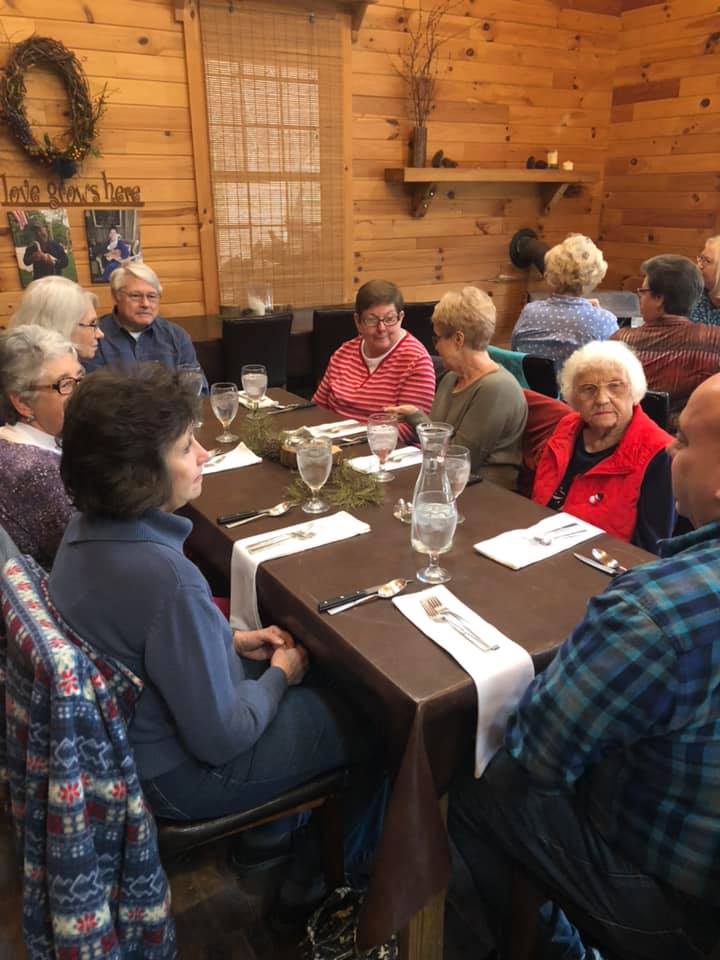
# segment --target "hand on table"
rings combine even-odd
[[[291,649],[295,647],[295,642],[292,636],[286,631],[274,625],[259,630],[249,631],[234,630],[233,639],[235,650],[239,655],[254,660],[270,660],[278,649]]]
[[[399,416],[406,416],[414,414],[418,412],[418,408],[416,406],[409,404],[402,404],[398,405],[393,405],[384,407],[384,412],[393,413]]]

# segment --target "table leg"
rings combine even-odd
[[[415,914],[400,935],[399,952],[399,960],[443,960],[445,891],[428,901],[423,909]],[[443,824],[447,823],[447,811],[448,797],[444,794],[439,803]]]

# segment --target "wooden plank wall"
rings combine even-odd
[[[83,0],[14,0],[3,5],[0,21],[0,65],[5,63],[11,46],[34,33],[55,38],[76,52],[83,65],[95,95],[107,84],[109,103],[98,142],[101,157],[86,159],[80,176],[71,181],[81,186],[104,171],[114,184],[140,184],[145,205],[140,214],[142,244],[146,261],[157,271],[164,285],[163,312],[166,316],[202,317],[205,312],[199,248],[195,182],[182,25],[176,22],[171,0]],[[56,136],[66,124],[67,97],[59,80],[38,70],[28,75],[28,114],[39,136],[46,130]],[[20,292],[5,210],[0,213],[0,322],[13,310]],[[25,179],[47,181],[46,169],[30,163],[4,127],[0,127],[0,171],[6,174],[9,187]],[[90,287],[88,259],[82,207],[68,210],[80,284]],[[103,307],[110,307],[108,285],[93,285]],[[203,336],[203,321],[187,323],[191,331]]]
[[[620,31],[619,0],[535,0],[496,0],[490,4],[459,0],[442,24],[449,38],[444,46],[436,102],[429,124],[429,157],[439,148],[463,166],[522,167],[530,154],[544,158],[547,149],[558,148],[561,160],[572,159],[579,170],[596,172],[599,182],[576,198],[561,200],[548,216],[542,216],[537,186],[494,184],[444,185],[425,219],[412,219],[404,186],[383,183],[383,168],[403,166],[407,161],[407,142],[411,127],[405,100],[405,84],[396,69],[398,51],[406,39],[406,20],[419,0],[384,0],[368,8],[352,57],[353,111],[353,197],[354,203],[353,286],[380,275],[398,281],[407,299],[432,299],[465,283],[476,283],[494,295],[499,317],[495,342],[506,342],[527,293],[527,276],[514,270],[508,260],[508,241],[517,228],[530,226],[552,244],[573,229],[596,237],[599,229],[603,169],[607,147],[614,68]]]
[[[720,183],[720,14],[717,3],[710,0],[670,0],[666,2],[623,0],[613,99],[601,229],[602,246],[610,266],[605,286],[634,288],[639,284],[641,262],[654,254],[671,252],[694,257],[702,248],[706,237],[719,233]]]

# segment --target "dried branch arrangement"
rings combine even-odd
[[[417,14],[412,14],[407,17],[407,33],[409,42],[405,50],[400,53],[400,66],[396,68],[408,85],[409,113],[416,127],[424,127],[431,110],[437,84],[439,53],[441,47],[450,38],[440,36],[440,27],[443,16],[457,4],[452,0],[445,0],[428,11],[418,10]]]

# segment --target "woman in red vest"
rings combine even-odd
[[[673,439],[646,415],[639,405],[648,387],[641,363],[632,351],[621,342],[590,342],[570,356],[559,374],[560,391],[573,410],[559,421],[538,463],[531,498],[541,504],[564,511],[596,525],[613,535],[656,553],[658,540],[671,535],[675,514],[670,478],[670,461],[665,449]]]

